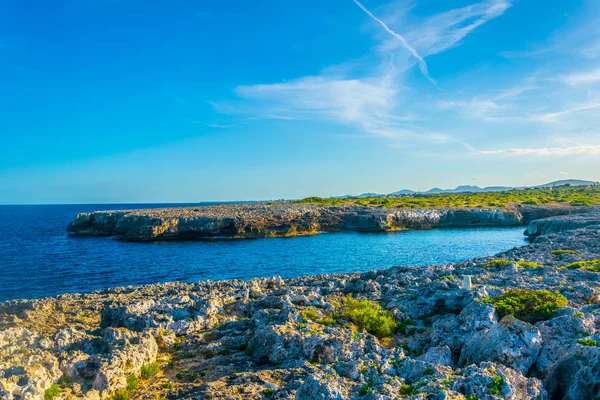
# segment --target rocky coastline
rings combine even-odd
[[[593,211],[584,218],[573,214],[535,222],[533,243],[498,255],[456,264],[391,268],[363,273],[309,276],[287,280],[276,277],[239,281],[172,283],[111,289],[85,294],[70,294],[38,300],[0,302],[0,398],[9,400],[52,399],[391,399],[596,399],[600,388],[600,217]],[[559,300],[546,300],[539,309],[526,302],[526,309],[507,312],[507,304],[497,301],[517,289]],[[473,288],[465,289],[462,283],[465,276],[472,276]]]
[[[400,208],[368,207],[354,205],[320,206],[280,201],[270,203],[262,202],[192,207],[93,212],[79,214],[69,225],[67,229],[72,236],[116,236],[123,240],[136,241],[207,239],[232,238],[238,239],[251,238],[284,237],[347,230],[369,232],[381,232],[408,229],[491,226],[520,226],[541,218],[590,212],[591,207],[577,207],[556,204],[535,206],[523,205],[501,208]]]

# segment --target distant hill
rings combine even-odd
[[[598,182],[589,181],[585,180],[571,179],[568,179],[564,180],[560,180],[541,185],[535,186],[538,188],[546,188],[550,187],[567,185],[567,184],[571,186],[587,186],[596,184]]]
[[[566,185],[577,186],[588,186],[596,184],[597,182],[585,180],[573,179],[566,179],[550,182],[545,184],[534,186],[513,187],[503,186],[491,186],[482,188],[478,186],[470,185],[461,185],[453,189],[449,189],[433,188],[423,192],[414,191],[409,189],[403,189],[386,194],[373,193],[369,192],[361,194],[357,196],[335,196],[335,198],[352,197],[362,198],[371,197],[393,197],[408,196],[416,194],[430,194],[453,193],[466,193],[489,192],[503,191],[516,189],[539,188],[547,188]]]

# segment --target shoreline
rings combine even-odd
[[[194,207],[109,211],[100,211],[80,214],[68,225],[67,230],[70,236],[114,236],[127,241],[206,240],[217,238],[245,239],[256,238],[287,237],[318,234],[322,232],[352,231],[365,232],[387,232],[396,230],[465,227],[524,226],[534,220],[555,216],[585,213],[595,210],[595,207],[582,207],[554,204],[539,206],[522,205],[502,208],[419,208],[414,209],[348,205],[334,206],[321,206],[288,202],[256,202]]]
[[[589,373],[600,365],[600,348],[591,345],[600,341],[600,274],[583,262],[600,258],[600,217],[591,212],[584,227],[577,215],[546,220],[548,228],[530,244],[493,256],[452,264],[415,267],[397,267],[360,273],[304,276],[287,280],[276,278],[145,285],[34,300],[19,300],[0,303],[0,370],[12,372],[0,376],[0,397],[28,396],[32,399],[40,398],[50,389],[57,391],[63,399],[105,399],[120,395],[137,398],[218,399],[315,398],[360,399],[366,394],[402,393],[417,400],[429,396],[494,398],[503,397],[525,399],[553,397],[560,393],[567,399],[589,398],[600,379],[589,381]],[[485,299],[493,299],[516,288],[557,292],[568,301],[544,320],[527,322],[501,313]],[[397,324],[391,335],[361,325],[346,309],[354,297],[379,308]],[[474,289],[465,291],[460,284],[464,275],[473,275]],[[128,385],[136,378],[137,386]]]

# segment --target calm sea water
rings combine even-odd
[[[72,238],[66,235],[66,225],[80,212],[107,209],[123,209],[156,207],[169,205],[59,205],[37,206],[0,206],[0,300],[43,297],[70,292],[84,292],[111,287],[171,281],[187,281],[248,278],[279,275],[285,278],[309,274],[354,272],[403,265],[425,265],[463,261],[475,257],[490,255],[525,244],[522,227],[504,228],[453,229],[386,233],[367,233],[345,232],[304,237],[231,241],[201,241],[134,243],[101,237]]]

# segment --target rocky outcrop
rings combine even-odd
[[[95,235],[104,236],[110,235],[133,241],[226,238],[258,238],[314,234],[323,231],[334,231],[345,230],[370,232],[434,228],[490,226],[519,226],[536,218],[588,211],[586,207],[521,207],[509,209],[457,208],[434,208],[422,209],[367,207],[351,205],[319,207],[312,205],[287,202],[225,204],[212,206],[122,211],[103,211],[79,214],[67,229],[70,234],[77,236]]]
[[[600,225],[600,211],[595,209],[586,213],[575,214],[566,216],[553,217],[541,219],[537,219],[530,222],[525,232],[527,236],[534,238],[539,236],[568,231],[589,226]]]
[[[285,281],[279,278],[188,283],[171,283],[111,289],[93,293],[0,303],[0,399],[41,399],[55,392],[60,400],[121,398],[140,399],[381,399],[392,398],[433,399],[594,399],[600,391],[600,274],[593,269],[563,267],[574,262],[600,258],[600,226],[590,225],[582,228],[540,236],[529,245],[490,257],[445,265],[401,267],[350,274],[307,276]],[[561,293],[569,304],[533,325],[508,315],[498,319],[498,311],[488,300],[515,287]],[[343,312],[343,304],[353,298],[380,305],[399,325],[390,337],[378,337]],[[463,275],[473,275],[473,288],[467,291],[460,286]],[[490,266],[487,262],[498,259],[511,261]],[[538,264],[523,264],[518,261],[534,261]]]

